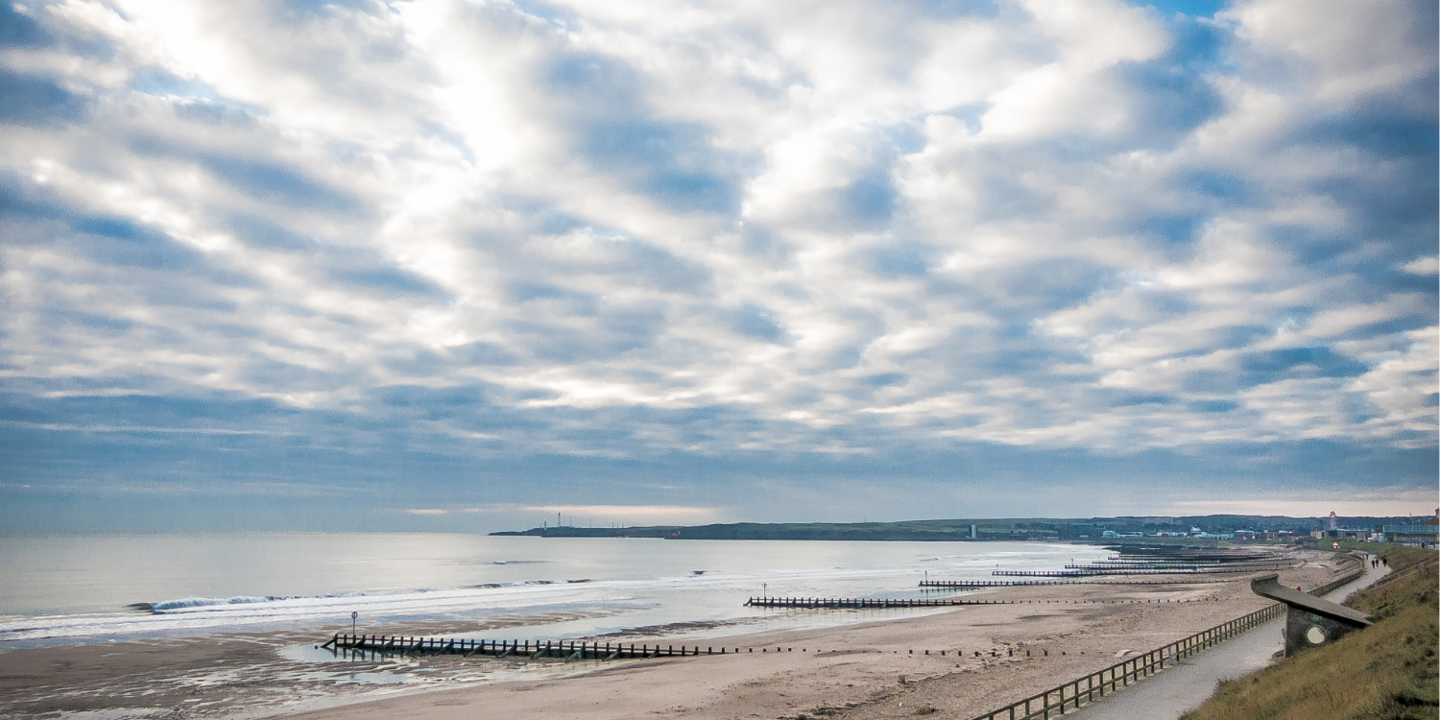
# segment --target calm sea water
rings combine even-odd
[[[413,620],[478,620],[498,616],[535,618],[535,624],[505,629],[504,636],[523,639],[566,637],[698,621],[721,624],[712,634],[876,619],[873,611],[849,613],[790,613],[744,607],[746,598],[763,594],[829,597],[918,597],[920,579],[984,579],[995,569],[1056,569],[1068,562],[1099,559],[1109,554],[1101,547],[1043,543],[933,543],[790,541],[686,541],[643,539],[554,539],[433,534],[212,534],[0,537],[0,648],[224,631],[348,624],[354,611],[362,628],[383,633],[385,624]],[[580,618],[554,623],[556,615]]]

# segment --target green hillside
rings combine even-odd
[[[1375,626],[1351,634],[1326,647],[1306,652],[1242,679],[1222,684],[1213,698],[1181,720],[1434,720],[1440,712],[1440,693],[1437,689],[1437,646],[1440,642],[1437,597],[1437,554],[1434,550],[1394,547],[1384,552],[1394,573],[1382,583],[1356,594],[1346,604],[1371,615]]]

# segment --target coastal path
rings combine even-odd
[[[1097,720],[1126,720],[1130,718],[1150,720],[1172,719],[1208,698],[1219,678],[1234,676],[1234,664],[1239,657],[1254,661],[1255,648],[1244,646],[1230,654],[1201,653],[1238,637],[1260,637],[1249,630],[1285,622],[1285,605],[1276,604],[1152,651],[1138,655],[1099,672],[1064,684],[990,712],[977,716],[974,720],[1026,720],[1091,711],[1087,717]],[[1138,693],[1131,692],[1116,694],[1119,690],[1148,679],[1144,687],[1164,685],[1181,698],[1176,685],[1149,679],[1155,676],[1165,678],[1179,675],[1178,669],[1197,666],[1192,657],[1221,657],[1204,665],[1215,676],[1187,677],[1168,681],[1193,688],[1198,681],[1205,690],[1197,702],[1188,705],[1181,699],[1154,705],[1165,698],[1152,695],[1130,700]],[[1348,585],[1357,589],[1356,580],[1372,582],[1374,574],[1355,558],[1353,570],[1325,585],[1309,590],[1312,595],[1324,597]],[[1118,714],[1109,710],[1122,701],[1130,714]],[[1101,703],[1105,703],[1104,710],[1090,710]],[[1176,711],[1167,715],[1165,708]]]
[[[1218,683],[1246,676],[1269,665],[1284,647],[1283,632],[1285,621],[1283,615],[1204,654],[1181,660],[1178,665],[1123,693],[1110,695],[1080,709],[1067,711],[1066,716],[1086,720],[1175,720],[1206,701],[1214,692]],[[1373,584],[1389,572],[1388,568],[1371,569],[1367,566],[1363,577],[1324,596],[1328,600],[1339,603],[1348,596]]]

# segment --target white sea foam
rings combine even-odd
[[[622,601],[632,596],[627,593],[578,591],[572,585],[536,584],[496,588],[440,590],[422,589],[405,592],[366,594],[333,594],[299,597],[188,598],[154,603],[152,614],[121,614],[31,617],[0,623],[0,645],[31,640],[43,640],[202,631],[267,626],[348,622],[351,611],[359,613],[368,621],[388,618],[454,616],[459,614],[481,616],[506,613],[531,614],[559,606]]]
[[[158,602],[148,606],[151,612],[158,614],[182,612],[198,608],[205,608],[224,605],[241,605],[289,600],[302,598],[291,596],[236,596],[228,598],[216,598],[194,597]],[[312,597],[327,598],[359,595],[360,593],[345,595],[335,595],[327,594]]]

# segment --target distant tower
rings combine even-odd
[[[1337,530],[1339,527],[1338,518],[1335,512],[1333,510],[1329,516],[1327,523],[1327,528],[1330,530]]]

